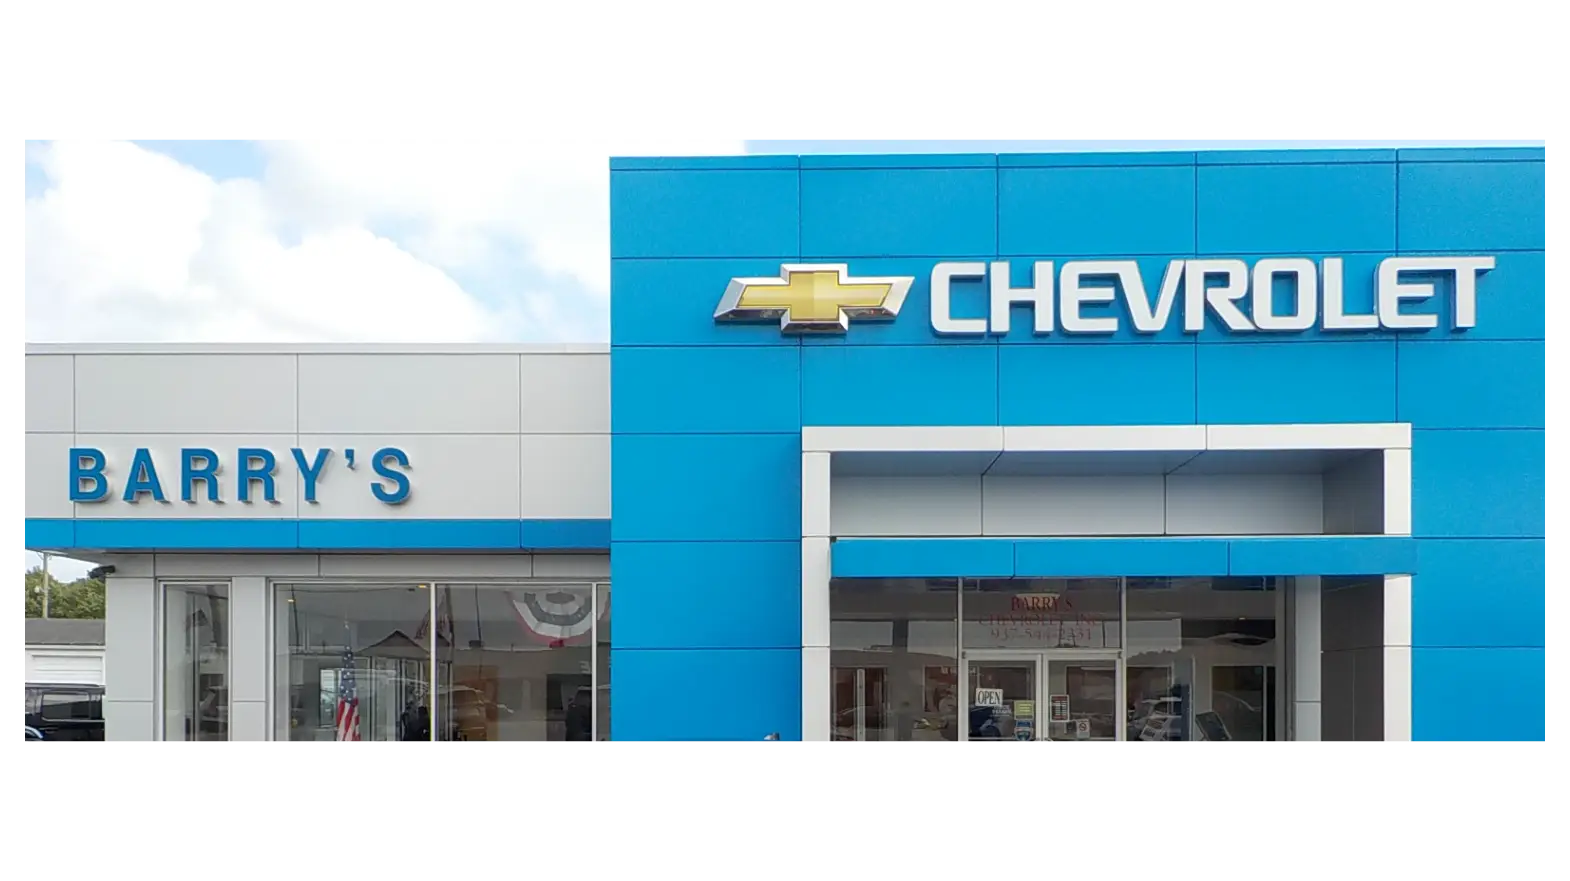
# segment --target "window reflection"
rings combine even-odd
[[[430,650],[423,630],[430,613],[430,588],[419,584],[282,584],[275,589],[277,684],[275,738],[300,741],[360,740],[365,741],[430,740]]]
[[[227,740],[229,736],[229,643],[228,586],[224,584],[165,585],[164,662],[164,740]]]
[[[611,676],[610,671],[611,649],[611,625],[609,584],[596,585],[598,608],[598,633],[596,651],[596,696],[595,727],[597,740],[611,740]]]
[[[965,579],[963,646],[968,649],[1118,648],[1121,642],[1119,578],[1055,579]]]
[[[439,588],[438,605],[442,630],[437,649],[438,686],[437,739],[472,741],[592,741],[594,722],[594,589],[590,584],[530,584],[526,585],[452,585]]]
[[[958,583],[956,579],[835,579],[830,586],[833,739],[842,740],[954,741],[959,739],[958,648]]]
[[[1276,738],[1277,600],[1276,578],[1163,578],[1159,579],[1128,579],[1126,604],[1128,624],[1126,691],[1129,740],[1272,740]]]

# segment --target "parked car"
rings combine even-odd
[[[43,683],[26,683],[25,688],[25,726],[38,731],[41,739],[68,741],[104,741],[104,722],[102,712],[103,687],[94,685]]]

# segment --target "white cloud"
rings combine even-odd
[[[219,180],[158,153],[124,142],[50,143],[34,151],[48,186],[26,206],[27,337],[33,341],[470,341],[582,338],[584,306],[604,315],[609,283],[609,204],[607,158],[611,155],[738,153],[743,144],[735,143],[547,146],[487,143],[271,143],[264,145],[265,170],[259,179]],[[527,281],[513,277],[521,264],[537,269]],[[570,303],[587,292],[592,304]],[[466,291],[455,275],[477,288]]]

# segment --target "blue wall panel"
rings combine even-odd
[[[997,425],[997,346],[846,346],[803,349],[802,384],[804,425]]]
[[[793,256],[798,253],[799,211],[798,172],[794,170],[625,172],[611,175],[611,256],[642,258],[699,257],[764,257]]]
[[[1418,572],[1413,581],[1412,641],[1418,647],[1543,647],[1545,643],[1545,541],[1536,539],[1452,540],[1418,540]]]
[[[611,657],[613,699],[611,739],[635,741],[759,741],[776,732],[785,740],[801,739],[801,649],[712,650],[708,649],[624,649],[613,646]],[[720,686],[711,700],[705,685]]]
[[[1195,168],[1180,167],[1004,169],[998,172],[999,253],[1006,255],[1071,254],[1096,255],[1127,254],[1189,255],[1194,250]]]
[[[706,348],[692,347],[621,347],[612,352],[612,430],[621,433],[717,433],[798,432],[802,424],[800,409],[800,346]]]
[[[1540,741],[1545,739],[1546,674],[1544,648],[1414,648],[1412,664],[1413,736],[1414,740],[1455,741]]]
[[[1487,538],[1542,538],[1545,526],[1545,435],[1543,431],[1513,430],[1414,430],[1412,459],[1413,533],[1420,537]]]
[[[619,599],[615,642],[615,737],[665,739],[800,736],[800,425],[1413,422],[1413,533],[1395,554],[1346,544],[1341,567],[1414,568],[1414,733],[1419,739],[1543,737],[1545,284],[1542,150],[1217,151],[1204,153],[797,157],[619,160],[612,167],[613,575]],[[1028,309],[1016,307],[1007,336],[936,339],[930,328],[930,271],[938,260],[1009,261],[1012,284],[1027,287],[1035,260],[1138,258],[1148,298],[1156,296],[1168,259],[1195,256],[1344,258],[1347,311],[1372,312],[1377,266],[1386,256],[1430,253],[1491,254],[1498,266],[1478,282],[1477,326],[1462,332],[1231,334],[1210,315],[1203,333],[1183,333],[1181,300],[1162,334],[1134,335],[1122,300],[1084,310],[1121,318],[1113,336],[1033,335]],[[853,275],[911,275],[915,281],[896,322],[854,324],[845,336],[783,337],[776,325],[715,325],[711,314],[732,276],[777,277],[781,262],[847,262]],[[1229,542],[1227,564],[1254,571],[1311,568],[1318,544]],[[739,678],[750,682],[724,714],[701,714],[672,697],[672,683]],[[834,566],[928,570],[944,562],[840,542]],[[953,284],[954,316],[987,315],[987,281]],[[1003,544],[1031,568],[1051,567],[1052,546]],[[1454,286],[1441,279],[1438,296],[1403,311],[1446,315]],[[964,566],[983,576],[1020,563],[977,556]],[[1283,279],[1271,294],[1283,306],[1292,293]]]
[[[937,256],[951,254],[996,253],[997,173],[993,168],[936,169],[803,170],[801,174],[801,250],[803,257],[840,259],[851,257]]]
[[[630,542],[613,545],[616,647],[632,649],[753,648],[799,648],[801,643],[801,549],[798,541],[780,542]]]
[[[1372,342],[1270,343],[1220,345],[1199,344],[1197,356],[1197,416],[1200,423],[1315,423],[1390,422],[1396,419],[1396,344],[1393,340]]]
[[[1477,283],[1477,325],[1453,336],[1447,333],[1403,333],[1403,340],[1450,341],[1460,338],[1471,340],[1545,340],[1546,269],[1544,251],[1499,251],[1476,255],[1495,257],[1495,268],[1481,276]],[[1405,305],[1403,312],[1442,315],[1442,324],[1448,322],[1451,284],[1448,279],[1439,279],[1436,286],[1440,294],[1429,300]],[[1440,253],[1403,251],[1403,255],[1418,256]]]
[[[1306,165],[1284,164],[1201,166],[1198,170],[1198,252],[1205,255],[1299,253],[1311,251],[1390,251],[1396,247],[1396,167],[1395,163]]]
[[[800,540],[800,494],[801,447],[799,434],[711,435],[614,434],[612,438],[612,541]]]
[[[1469,340],[1445,344],[1402,342],[1399,347],[1399,421],[1410,422],[1418,428],[1545,428],[1545,342],[1498,342]]]
[[[611,322],[611,347],[627,346],[797,346],[796,339],[782,337],[777,323],[717,325],[712,317],[732,277],[778,277],[781,260],[757,259],[618,259],[611,262],[611,282],[614,294]]]
[[[1194,345],[1117,344],[1097,346],[999,346],[999,414],[1002,425],[1193,424],[1195,420]]]
[[[1400,166],[1400,247],[1404,250],[1484,250],[1493,249],[1542,250],[1545,246],[1545,164],[1536,162],[1465,162],[1457,163],[1411,163]]]

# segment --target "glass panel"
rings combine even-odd
[[[597,689],[597,698],[595,714],[596,737],[600,740],[611,740],[611,676],[610,672],[611,650],[610,584],[601,584],[596,587],[598,594],[598,634],[595,654]]]
[[[228,670],[229,666],[227,584],[207,585],[166,585],[165,591],[164,662],[164,740],[182,740],[221,741],[229,738]]]
[[[1271,666],[1248,665],[1244,666],[1217,666],[1212,668],[1211,679],[1212,708],[1229,740],[1275,740],[1275,668]]]
[[[438,702],[437,739],[491,741],[587,741],[593,738],[594,603],[593,584],[524,584],[520,585],[445,585],[438,588],[438,620],[442,623],[437,638]]]
[[[978,660],[968,664],[970,706],[968,739],[974,741],[1034,740],[1037,665],[1030,661],[1009,660],[1005,661]]]
[[[958,741],[958,579],[834,579],[830,586],[833,739],[837,740],[930,741]]]
[[[431,656],[429,625],[431,592],[426,584],[280,584],[275,589],[276,700],[275,738],[300,741],[362,740],[366,741],[431,740],[430,706]]]
[[[1117,738],[1116,662],[1112,660],[1050,660],[1048,664],[1048,705],[1047,740],[1113,740]]]
[[[1126,677],[1129,740],[1275,739],[1275,670],[1278,632],[1276,582],[1268,578],[1142,578],[1128,580],[1127,606],[1128,662]],[[1253,668],[1254,674],[1222,672],[1231,668]]]
[[[966,580],[963,643],[966,649],[991,649],[1119,648],[1121,642],[1119,579],[1000,579]]]

